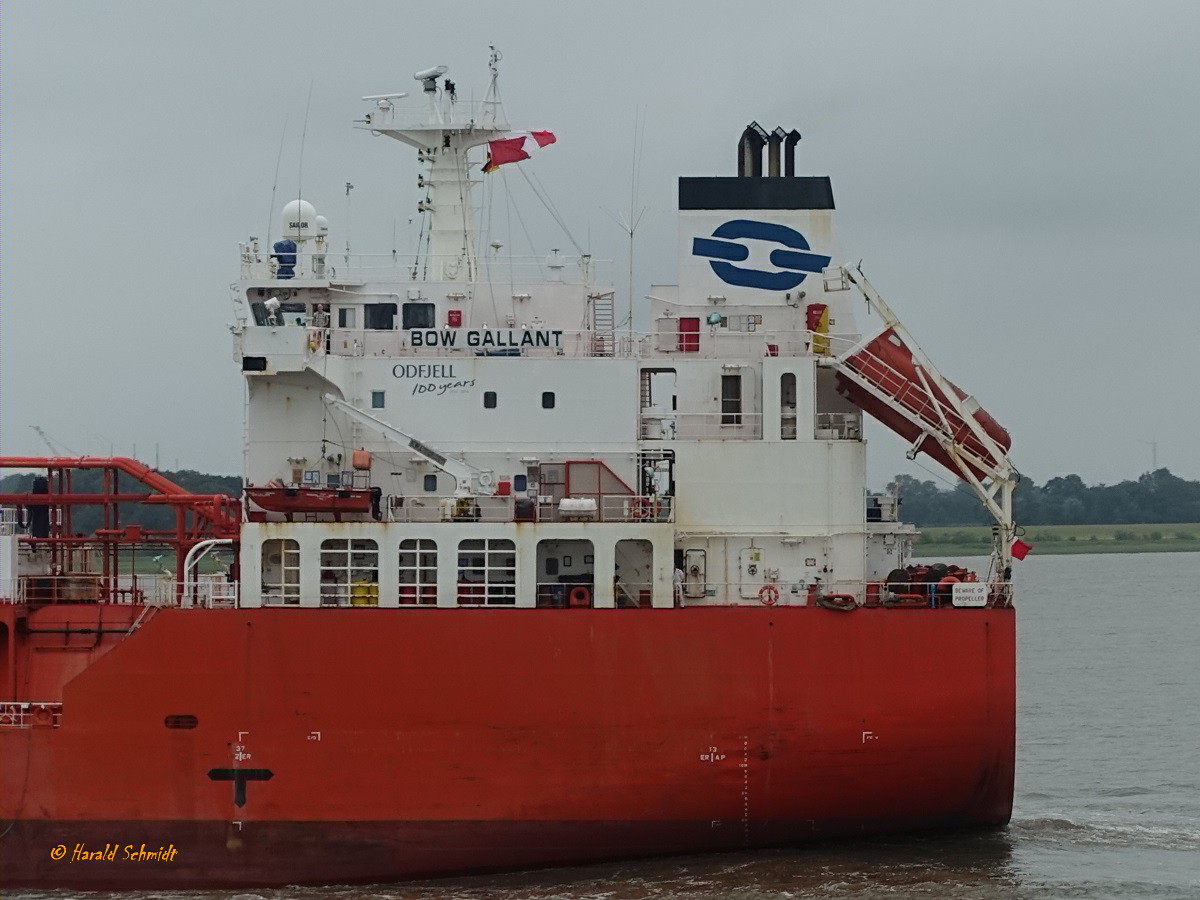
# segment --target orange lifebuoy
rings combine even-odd
[[[585,586],[581,585],[577,585],[569,592],[569,605],[572,607],[586,607],[591,605],[591,591]]]
[[[765,584],[760,590],[758,595],[761,603],[766,606],[774,606],[778,601],[780,594],[779,589],[773,584]]]
[[[651,513],[651,505],[649,497],[639,496],[633,499],[631,507],[631,517],[636,520],[644,520],[649,518]]]

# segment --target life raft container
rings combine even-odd
[[[848,594],[829,594],[820,596],[816,600],[816,604],[821,607],[829,610],[845,612],[856,610],[858,607],[857,599],[852,595]]]

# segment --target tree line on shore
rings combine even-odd
[[[1183,480],[1163,468],[1115,485],[1086,485],[1078,475],[1055,477],[1040,486],[1028,478],[1019,483],[1014,494],[1015,519],[1024,525],[1200,523],[1200,482]],[[908,475],[897,475],[888,488],[899,492],[902,520],[921,526],[990,524],[990,518],[966,483],[944,489],[931,480],[923,481]],[[241,496],[241,478],[185,470],[161,473],[192,493]],[[174,513],[164,506],[131,504],[119,508],[119,524],[165,529],[174,527]],[[88,535],[102,525],[102,510],[97,507],[81,507],[72,512],[72,531]],[[75,471],[72,483],[77,492],[96,493],[102,491],[102,476],[99,470]],[[5,476],[0,483],[0,492],[8,494],[29,493],[35,475],[23,473]],[[125,483],[121,490],[139,494],[146,491],[139,483]]]
[[[1014,493],[1014,518],[1023,525],[1200,523],[1200,482],[1181,479],[1164,467],[1139,477],[1112,485],[1086,485],[1078,475],[1057,476],[1040,485],[1028,479],[1021,480]],[[952,488],[941,488],[931,480],[922,481],[909,475],[898,475],[888,487],[899,492],[901,519],[919,526],[991,524],[990,518],[969,486],[961,482]]]

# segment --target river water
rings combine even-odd
[[[1017,782],[1013,821],[1006,830],[992,834],[881,840],[780,851],[669,859],[397,886],[163,893],[142,895],[183,900],[430,900],[447,897],[465,900],[671,900],[675,898],[736,898],[740,900],[782,900],[786,898],[1102,898],[1173,900],[1200,898],[1200,553],[1039,556],[1035,553],[1017,566],[1019,641]],[[37,898],[67,896],[27,892],[10,897]]]

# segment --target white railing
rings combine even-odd
[[[266,338],[246,344],[245,353],[303,353],[309,358],[325,355],[359,357],[412,357],[463,358],[491,355],[545,358],[564,357],[751,359],[780,356],[794,357],[811,355],[812,332],[768,332],[701,334],[665,331],[648,334],[618,330],[607,332],[594,329],[553,329],[551,345],[495,346],[486,342],[499,339],[481,337],[486,331],[506,341],[520,343],[527,332],[536,336],[547,331],[544,324],[534,328],[526,323],[512,327],[490,323],[477,330],[468,325],[427,329],[375,329],[316,326],[308,314],[282,312],[276,322],[255,327],[277,329],[274,341]],[[455,335],[455,345],[414,343],[413,332],[423,336],[430,332]],[[682,349],[681,338],[694,339],[693,349]]]
[[[185,606],[209,608],[237,608],[239,598],[239,587],[237,583],[229,581],[224,575],[200,575],[195,581],[185,582],[181,585],[181,603]]]
[[[35,726],[60,727],[62,712],[62,703],[55,701],[46,702],[6,701],[0,703],[0,728],[27,728]]]
[[[415,97],[393,97],[388,95],[378,98],[361,123],[363,128],[371,130],[380,129],[462,128],[473,125],[475,130],[488,130],[507,131],[511,128],[505,117],[504,109],[498,100],[455,100],[450,104],[444,92],[438,95],[436,103],[436,112],[430,108],[430,103],[414,91]],[[398,103],[402,99],[407,102]]]
[[[682,600],[684,606],[783,606],[806,607],[815,605],[817,598],[823,596],[852,597],[859,606],[867,603],[868,592],[867,585],[860,581],[832,581],[813,584],[780,580],[774,581],[719,582],[708,581],[702,584],[685,580]],[[871,595],[877,595],[878,591],[871,589]]]
[[[769,329],[739,330],[709,326],[702,323],[699,331],[683,331],[669,327],[669,320],[658,319],[658,331],[641,338],[647,354],[662,354],[677,355],[683,358],[722,358],[827,355],[832,341],[849,347],[858,338],[854,335],[824,335],[807,330],[773,330]]]
[[[109,605],[167,607],[179,605],[212,608],[237,607],[238,585],[228,581],[224,575],[199,575],[196,580],[180,584],[170,575],[124,575],[109,584],[101,574],[71,574],[67,575],[21,575],[16,578],[16,589],[12,598],[5,598],[5,602],[35,605],[105,604]]]
[[[422,336],[429,331],[453,333],[456,337],[455,346],[414,346],[410,330],[386,330],[331,328],[307,328],[304,345],[309,357],[325,355],[359,357],[403,357],[472,358],[478,356],[518,356],[527,358],[580,357],[606,357],[629,358],[637,356],[637,341],[626,335],[601,336],[596,332],[585,330],[553,330],[551,346],[527,346],[497,347],[472,338],[483,333],[464,328],[416,329]],[[491,327],[488,331],[501,333],[504,340],[520,342],[526,333],[535,334],[534,328],[499,328]],[[275,327],[288,327],[285,322]]]
[[[384,498],[387,521],[403,523],[436,522],[462,522],[503,523],[517,521],[558,522],[607,522],[650,523],[671,522],[675,520],[674,498],[669,496],[612,494],[575,495],[570,500],[595,500],[594,510],[589,505],[569,504],[564,508],[560,500],[552,497],[527,498],[521,495],[463,498],[429,494],[416,496],[396,496]],[[532,517],[520,516],[516,501],[533,500]]]
[[[883,582],[834,581],[811,584],[793,584],[781,580],[774,582],[685,582],[682,591],[676,591],[676,605],[687,607],[787,607],[820,609],[851,612],[860,609],[921,609],[938,610],[973,606],[998,607],[1009,605],[1011,591],[1003,583],[976,583],[978,603],[956,604],[950,586],[924,583],[890,590]],[[437,603],[437,586],[425,584],[419,596],[413,584],[401,585],[401,597],[381,602],[376,583],[322,586],[321,608],[367,607],[404,608],[423,606],[430,609]],[[534,602],[535,607],[561,609],[596,607],[596,584],[605,577],[602,573],[589,573],[536,582]],[[510,582],[487,584],[460,579],[454,588],[454,605],[459,607],[498,606],[518,606],[515,585]],[[651,608],[654,586],[651,582],[627,582],[617,578],[612,589],[616,608]],[[301,604],[298,594],[289,602],[278,594],[263,594],[263,606],[306,608],[316,604]]]
[[[729,439],[740,440],[762,438],[763,417],[759,414],[737,413],[677,413],[643,412],[640,416],[640,433],[644,440],[710,440]]]
[[[763,417],[759,414],[731,413],[713,413],[697,414],[670,412],[643,411],[639,418],[641,437],[645,440],[665,440],[758,439],[762,437]],[[815,417],[813,436],[817,439],[860,440],[862,435],[862,416],[860,412],[818,413]],[[794,414],[789,418],[780,420],[787,437],[796,438],[798,424]]]
[[[536,604],[538,608],[568,609],[575,608],[590,608],[596,605],[594,581],[595,575],[589,574],[577,577],[566,576],[566,580],[540,581],[536,584],[537,597]],[[652,604],[653,586],[651,582],[625,582],[618,579],[613,584],[614,603],[617,608],[650,608]]]
[[[612,262],[586,256],[570,255],[506,257],[481,252],[477,257],[475,278],[471,278],[463,255],[414,255],[379,252],[345,254],[328,245],[323,249],[312,250],[307,242],[303,251],[296,252],[292,278],[278,278],[280,265],[272,256],[272,247],[261,244],[256,248],[245,244],[240,247],[241,279],[245,281],[278,281],[281,289],[291,281],[308,279],[338,283],[352,283],[365,281],[405,284],[445,283],[442,272],[449,271],[465,284],[470,282],[490,284],[493,290],[499,292],[507,285],[540,284],[607,284]]]
[[[69,604],[98,603],[103,597],[103,576],[91,574],[78,575],[21,575],[16,578],[16,590],[10,602],[35,605],[58,603]]]
[[[683,606],[781,606],[850,609],[864,608],[937,609],[977,606],[995,607],[1010,605],[1011,587],[1001,582],[975,582],[970,584],[976,595],[971,601],[987,600],[954,604],[954,589],[952,585],[920,582],[889,587],[883,582],[840,580],[812,583],[790,582],[782,579],[768,582],[708,582],[701,584],[685,580]]]
[[[817,413],[815,419],[815,427],[814,436],[818,439],[859,440],[862,436],[862,412],[847,412],[845,413]]]

